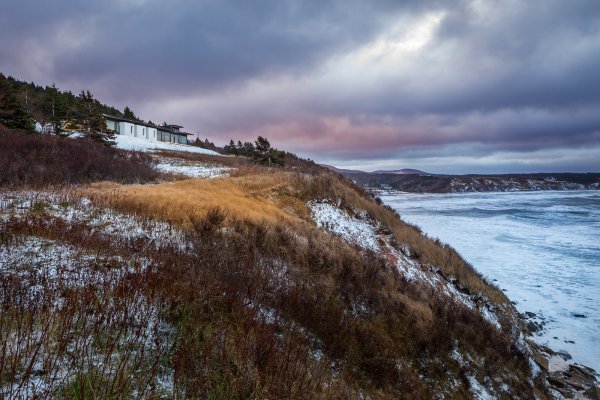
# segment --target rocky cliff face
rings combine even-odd
[[[504,175],[435,175],[413,174],[403,175],[388,173],[342,173],[348,178],[363,186],[380,189],[389,189],[409,192],[422,193],[480,192],[507,191],[569,190],[587,190],[600,189],[600,174],[589,173],[585,174],[526,174]]]

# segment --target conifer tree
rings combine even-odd
[[[65,103],[55,84],[46,88],[43,106],[43,110],[48,122],[51,124],[53,133],[59,135],[63,135],[64,132],[63,125],[66,118],[66,110]]]
[[[240,154],[243,155],[251,157],[253,156],[255,152],[255,148],[253,144],[250,142],[245,142],[241,147]]]
[[[229,144],[224,146],[224,151],[228,154],[238,155],[238,149],[236,146],[236,145],[232,138],[229,143]]]
[[[78,125],[84,130],[84,135],[93,140],[106,144],[113,145],[114,143],[114,132],[108,129],[102,114],[100,111],[98,103],[88,89],[87,91],[81,92],[78,98],[79,102],[79,108],[80,116]]]
[[[26,110],[23,104],[20,100],[14,87],[5,77],[4,75],[0,74],[0,124],[13,129],[21,129],[30,132],[34,132],[35,130],[33,118]]]
[[[131,109],[127,106],[124,109],[123,114],[123,118],[131,120],[136,121],[140,120],[138,118]]]
[[[266,165],[283,165],[284,163],[283,159],[282,152],[272,148],[268,139],[261,136],[259,136],[255,142],[255,147],[254,158]]]

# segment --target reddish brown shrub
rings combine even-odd
[[[128,183],[152,181],[159,175],[151,166],[152,160],[150,156],[140,153],[127,152],[99,144],[90,140],[68,139],[53,136],[31,135],[5,130],[0,130],[0,186],[25,186],[44,187],[54,185],[72,184],[106,180]]]

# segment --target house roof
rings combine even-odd
[[[147,127],[155,128],[164,132],[168,132],[172,134],[179,135],[192,135],[191,133],[179,132],[173,132],[171,128],[183,128],[183,126],[179,125],[172,124],[172,125],[161,126],[150,124],[140,121],[136,121],[117,116],[107,114],[103,114],[104,118],[122,122],[126,122]]]
[[[122,122],[126,122],[134,124],[148,127],[157,128],[157,126],[156,125],[150,124],[140,121],[136,121],[117,116],[105,114],[102,115],[106,118],[113,120]]]

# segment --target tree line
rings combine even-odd
[[[224,153],[234,155],[244,156],[252,158],[262,164],[272,166],[283,166],[286,159],[298,159],[297,155],[271,147],[271,145],[268,139],[259,135],[255,142],[246,142],[242,143],[241,141],[235,142],[232,138],[228,145],[224,146]]]
[[[75,132],[79,132],[91,139],[109,145],[114,144],[114,138],[115,132],[107,128],[103,114],[108,114],[136,122],[146,123],[137,116],[130,107],[126,106],[122,112],[114,107],[104,104],[97,100],[89,90],[83,90],[77,95],[69,91],[63,91],[57,88],[55,84],[45,87],[21,81],[9,76],[0,73],[0,124],[10,129],[14,129],[32,133],[36,131],[36,122],[40,124],[42,133],[50,133],[62,136],[68,136]],[[259,136],[254,143],[231,140],[222,150],[207,139],[203,141],[198,138],[188,144],[229,154],[250,157],[260,163],[271,166],[284,165],[285,160],[298,159],[295,154],[273,148],[267,138]],[[148,124],[154,125],[151,120]]]
[[[54,85],[45,87],[30,83],[20,81],[0,73],[0,123],[8,128],[29,132],[36,132],[36,121],[43,133],[51,133],[61,136],[67,136],[75,132],[79,132],[92,139],[107,144],[111,144],[115,133],[107,128],[102,114],[113,115],[136,121],[141,121],[128,106],[123,112],[114,107],[104,104],[97,100],[89,90],[83,90],[77,95],[69,91],[62,91]]]

